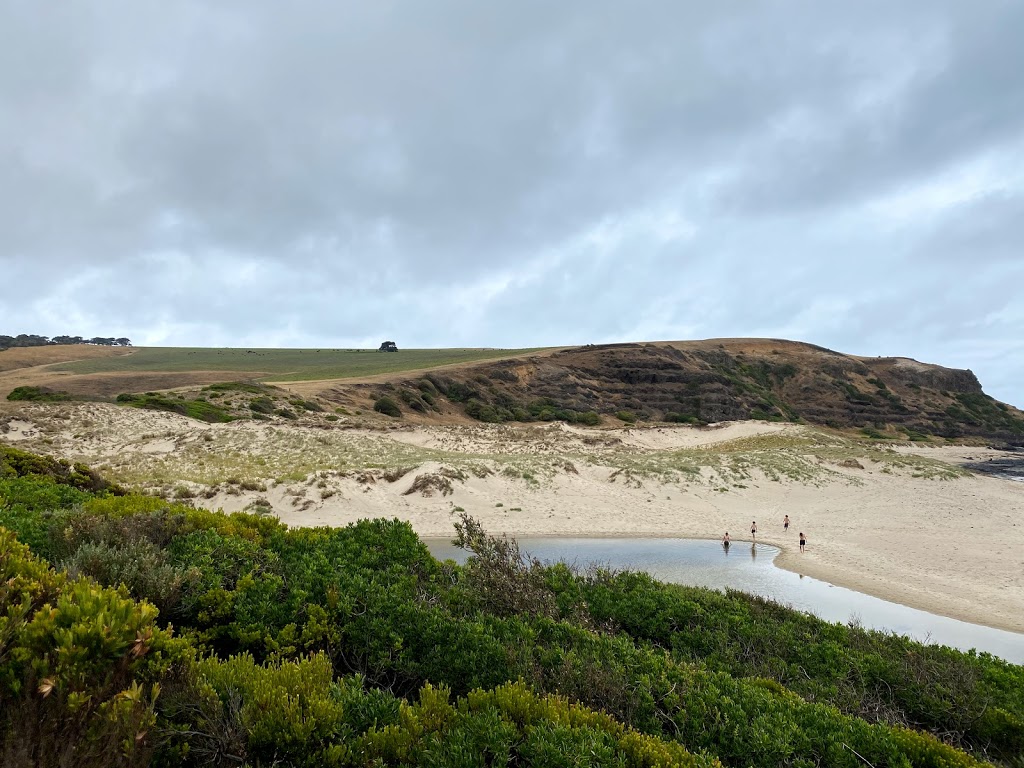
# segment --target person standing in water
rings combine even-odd
[[[790,525],[790,521],[787,513],[784,517],[784,532],[788,532],[788,529]]]
[[[804,553],[805,549],[806,539],[804,533],[800,531],[799,536],[799,551]]]
[[[722,543],[725,550],[728,551],[731,541],[729,534],[726,532],[723,538]]]
[[[752,521],[751,529],[751,533],[752,539],[756,539],[756,534],[757,528],[756,521]]]

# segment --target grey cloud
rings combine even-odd
[[[896,38],[873,48],[870,33],[867,44],[847,52],[861,70],[831,97],[804,105],[803,130],[760,144],[753,158],[762,162],[723,194],[725,201],[748,211],[780,212],[797,207],[847,203],[941,171],[983,149],[1017,142],[1024,131],[1024,81],[1017,74],[1024,69],[1024,50],[1015,42],[1024,26],[1024,7],[1011,3],[992,3],[971,10],[938,2],[925,14],[913,13],[901,29],[876,28],[874,37]],[[880,92],[873,105],[865,93]]]
[[[850,351],[898,353],[963,365],[975,344],[1002,396],[1024,404],[1022,364],[984,352],[994,340],[1024,337],[1017,282],[1024,170],[1017,138],[1024,132],[1023,10],[1013,2],[816,3],[525,2],[506,5],[385,2],[289,7],[260,2],[66,5],[44,11],[21,0],[0,0],[0,270],[0,315],[7,332],[116,333],[162,343],[355,344],[388,334],[408,345],[482,344],[535,345],[656,337],[789,334]],[[1006,158],[1006,173],[990,172],[973,199],[917,204],[939,180],[987,157]],[[884,212],[892,194],[911,200],[900,218]]]

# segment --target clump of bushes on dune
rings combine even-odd
[[[126,690],[143,692],[90,749],[104,751],[111,765],[133,765],[151,754],[159,764],[419,765],[532,764],[813,766],[978,766],[977,757],[1011,763],[1024,753],[1024,669],[995,659],[927,646],[894,636],[831,624],[746,595],[664,585],[637,573],[579,573],[564,565],[547,566],[523,554],[513,540],[491,537],[470,518],[461,517],[458,538],[475,555],[465,567],[436,561],[407,524],[394,520],[362,521],[344,528],[291,529],[264,515],[215,513],[150,497],[83,491],[43,475],[0,478],[0,522],[59,569],[71,569],[81,580],[56,574],[9,539],[0,539],[2,578],[59,579],[102,596],[75,593],[81,622],[92,627],[101,611],[125,611],[126,640],[75,655],[75,671],[97,706]],[[0,729],[12,740],[17,708],[38,695],[39,683],[5,651],[8,636],[0,629],[0,697]],[[1,615],[30,620],[35,602],[0,582]],[[59,640],[57,629],[43,623],[34,630],[31,653]],[[140,637],[159,638],[159,656],[132,656]],[[123,677],[106,675],[112,664]]]
[[[211,423],[220,423],[233,421],[236,417],[231,412],[220,406],[201,399],[190,400],[174,398],[156,393],[134,394],[125,393],[117,396],[115,402],[119,404],[142,409],[163,411],[175,413],[195,419]]]
[[[20,487],[37,486],[43,489],[48,489],[55,485],[69,487],[83,491],[115,495],[124,495],[127,491],[116,484],[109,482],[85,464],[56,459],[20,450],[10,446],[0,444],[0,480],[7,478],[25,478],[25,483]],[[45,508],[48,503],[57,500],[44,493],[37,503],[40,509]]]
[[[15,388],[7,395],[7,400],[12,401],[51,402],[67,402],[75,399],[69,392],[51,390],[47,388],[35,386],[20,386]]]
[[[390,396],[384,395],[377,398],[373,407],[374,411],[389,416],[397,418],[401,417],[402,413],[400,407]]]

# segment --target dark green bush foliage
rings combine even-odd
[[[46,388],[33,386],[20,386],[15,388],[7,395],[7,399],[11,401],[61,402],[65,402],[74,399],[69,393],[62,391],[54,391]]]
[[[399,391],[400,399],[416,412],[424,413],[429,409],[432,402],[429,405],[425,398],[430,396],[415,390],[404,388]]]
[[[488,423],[499,423],[510,419],[513,414],[505,409],[496,408],[491,405],[474,398],[472,398],[465,403],[464,410],[466,414],[472,418]]]
[[[222,407],[204,400],[189,400],[170,397],[158,394],[125,394],[116,396],[116,403],[144,409],[172,412],[205,422],[216,423],[228,422],[236,419],[231,413]]]
[[[688,413],[669,412],[664,415],[664,421],[671,423],[678,423],[698,425],[703,425],[704,422],[698,417],[696,415]]]
[[[374,404],[374,410],[385,415],[398,418],[402,415],[401,410],[397,404],[391,397],[385,395],[379,397]]]
[[[612,623],[634,638],[668,650],[680,661],[697,662],[736,678],[769,678],[808,700],[829,702],[844,711],[870,721],[912,725],[941,733],[964,746],[988,751],[1006,757],[1024,749],[1024,669],[983,654],[979,657],[938,646],[926,646],[897,635],[831,624],[760,598],[733,591],[726,594],[695,588],[661,584],[642,573],[624,573],[588,580],[581,595],[596,623]],[[1019,728],[1015,736],[1005,723]]]
[[[488,423],[547,421],[557,421],[594,426],[600,424],[600,415],[593,411],[585,411],[562,405],[550,398],[539,398],[527,403],[517,401],[508,394],[496,391],[487,377],[479,376],[473,380],[477,386],[439,376],[432,375],[422,380],[454,403],[462,403],[466,414],[472,418]],[[426,392],[424,385],[421,381],[420,390]],[[494,376],[500,380],[506,377]]]
[[[639,419],[633,412],[626,410],[619,410],[615,415],[618,419],[628,424],[633,424]]]
[[[32,477],[38,479],[47,478],[57,484],[70,486],[81,490],[114,495],[122,495],[127,492],[118,485],[108,482],[87,466],[80,463],[73,463],[27,452],[6,445],[0,444],[0,479],[12,477]]]
[[[191,606],[182,606],[182,600],[194,595],[199,573],[193,568],[171,565],[165,551],[144,540],[133,544],[84,543],[75,550],[72,556],[58,564],[72,576],[88,576],[103,584],[124,585],[132,594],[143,595],[158,609],[165,620],[188,614]]]
[[[324,765],[477,765],[476,759],[552,766],[575,754],[580,765],[709,765],[705,752],[729,765],[775,768],[779,766],[924,766],[970,768],[979,764],[931,733],[992,759],[1018,762],[1024,749],[1024,667],[833,624],[745,595],[663,585],[642,574],[577,573],[565,566],[546,566],[522,554],[514,541],[489,537],[469,517],[460,519],[458,540],[475,554],[465,568],[436,562],[406,523],[367,520],[341,529],[289,529],[269,517],[212,513],[145,496],[100,497],[29,475],[3,480],[16,503],[0,500],[0,521],[53,560],[165,607],[153,632],[172,620],[205,660],[179,668],[157,701],[155,733],[162,734],[158,757],[166,764]],[[0,675],[8,674],[4,625],[0,618]]]
[[[204,391],[225,393],[230,392],[240,392],[254,394],[265,394],[269,389],[266,385],[243,382],[224,382],[222,383],[216,383],[203,388]]]
[[[289,400],[289,403],[299,409],[312,412],[323,412],[324,408],[314,401],[307,400],[300,398],[296,398]]]
[[[836,379],[833,383],[843,391],[847,401],[853,404],[860,405],[875,405],[877,402],[874,396],[863,392],[850,382]]]
[[[964,423],[994,431],[1007,432],[1017,435],[1024,435],[1024,419],[1009,412],[1006,407],[989,396],[982,393],[958,393],[955,397],[957,403],[948,407],[945,412],[957,422]]]
[[[0,753],[6,766],[148,766],[155,742],[152,731],[156,721],[154,706],[163,679],[174,663],[182,661],[186,646],[155,625],[156,611],[152,606],[133,602],[115,590],[98,588],[94,583],[54,573],[16,541],[10,532],[0,528]]]
[[[269,396],[262,396],[251,400],[248,407],[253,413],[264,414],[273,414],[275,407],[274,401]]]
[[[430,375],[423,381],[429,382],[435,389],[449,400],[458,403],[462,403],[474,398],[480,399],[480,392],[476,389],[464,383],[441,377]]]

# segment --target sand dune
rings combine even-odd
[[[96,404],[4,406],[0,411],[0,438],[30,449],[93,463],[114,477],[233,512],[257,502],[291,525],[342,525],[364,517],[396,517],[409,521],[422,536],[447,536],[459,510],[475,515],[490,531],[524,535],[720,537],[727,530],[735,540],[748,540],[751,520],[758,521],[758,540],[781,547],[781,567],[933,612],[1015,631],[1024,630],[1024,483],[967,474],[956,463],[987,454],[982,448],[904,446],[889,450],[802,426],[743,422],[702,429],[681,426],[603,430],[554,425],[417,427],[379,430],[348,420],[308,427],[250,422],[208,425],[173,415]],[[809,535],[807,552],[797,552],[798,532]],[[788,535],[781,527],[784,513],[792,519]]]

